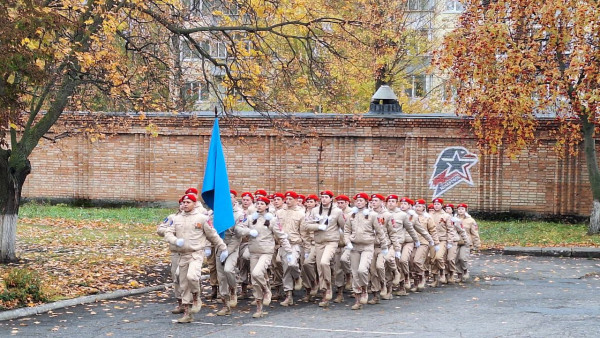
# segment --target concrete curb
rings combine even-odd
[[[509,247],[505,247],[503,250],[503,255],[512,255],[535,256],[569,257],[584,258],[600,258],[600,248],[580,247],[524,247],[513,246]]]
[[[61,308],[77,305],[96,302],[102,300],[112,299],[135,295],[164,289],[170,284],[163,284],[163,285],[127,290],[119,290],[112,292],[94,295],[86,296],[44,304],[33,307],[22,308],[0,312],[0,321],[9,320],[38,314]]]

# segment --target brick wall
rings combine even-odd
[[[239,191],[265,189],[270,192],[292,189],[304,194],[315,193],[325,188],[349,195],[362,191],[386,194],[391,193],[430,200],[433,193],[428,183],[439,152],[448,146],[462,146],[479,155],[479,162],[471,168],[473,186],[461,182],[441,197],[453,203],[467,202],[473,210],[491,212],[518,211],[562,215],[587,215],[590,211],[591,192],[588,186],[587,171],[583,155],[559,157],[551,147],[553,141],[545,136],[554,122],[542,120],[539,135],[540,141],[513,159],[502,155],[482,156],[476,147],[476,141],[470,134],[467,121],[454,117],[425,116],[361,117],[299,114],[292,119],[268,118],[257,116],[221,119],[220,127],[226,156],[231,187]],[[43,141],[31,156],[32,170],[23,191],[23,197],[131,201],[175,201],[188,186],[201,186],[213,119],[208,116],[181,114],[175,117],[155,116],[140,122],[133,118],[125,125],[117,125],[100,120],[97,128],[113,133],[104,140],[92,143],[82,136],[66,138],[54,143]],[[156,137],[151,137],[143,126],[148,123],[156,125],[160,134]],[[283,132],[273,127],[273,120],[281,127],[296,127],[294,132]],[[75,126],[80,117],[67,116]]]

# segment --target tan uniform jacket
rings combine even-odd
[[[388,245],[386,237],[383,230],[385,228],[379,225],[377,217],[377,213],[371,212],[368,209],[364,208],[362,209],[358,209],[357,213],[352,213],[346,222],[344,229],[344,239],[346,244],[351,243],[354,245],[359,245],[363,246],[374,245],[376,239],[378,240],[382,249],[387,249]]]
[[[164,219],[163,222],[158,225],[157,229],[157,233],[160,237],[164,237],[166,232],[168,228],[173,226],[173,218],[179,213],[173,213],[175,214],[171,214]],[[180,248],[173,244],[169,243],[169,247],[170,251],[175,252],[179,252]]]
[[[283,231],[281,226],[277,217],[271,214],[272,218],[269,222],[269,226],[265,226],[266,219],[265,218],[266,214],[256,213],[248,217],[248,228],[242,228],[241,232],[243,236],[249,236],[248,244],[250,254],[273,254],[275,249],[275,237],[278,239],[281,246],[287,253],[291,253],[292,249],[288,240],[287,239],[287,234]],[[255,237],[250,236],[250,230],[253,229],[257,230],[259,236]],[[255,214],[257,216],[256,221],[252,218]]]
[[[407,213],[407,217],[408,225],[414,229],[414,238],[409,230],[405,231],[405,236],[404,243],[410,243],[418,241],[423,242],[419,238],[418,234],[420,234],[422,239],[424,237],[427,243],[434,241],[428,230],[423,227],[418,220],[418,216],[412,216]],[[406,222],[405,224],[405,228],[406,230]]]
[[[340,229],[344,230],[345,220],[342,210],[333,205],[333,202],[328,208],[323,206],[321,214],[319,214],[319,206],[312,209],[310,214],[307,218],[306,226],[309,231],[314,231],[314,239],[315,243],[322,243],[336,241],[336,242],[340,240]],[[319,230],[319,225],[327,222],[327,228],[324,230]],[[329,211],[330,214],[328,218]]]
[[[304,222],[305,218],[305,214],[303,210],[300,206],[296,205],[296,206],[292,208],[280,209],[276,214],[278,219],[282,226],[283,230],[288,236],[288,240],[291,245],[302,245],[302,238],[300,232]]]
[[[431,237],[435,245],[439,244],[439,239],[437,233],[437,227],[432,218],[430,214],[422,214],[418,216],[418,222],[422,227],[422,228],[427,230]],[[419,241],[423,243],[429,242],[419,231]]]
[[[178,238],[184,239],[184,243],[178,252],[183,253],[190,253],[202,250],[206,247],[213,245],[220,250],[225,250],[226,246],[212,225],[209,221],[209,217],[200,213],[196,208],[187,214],[186,212],[176,215],[173,219],[173,226],[168,228],[165,232],[165,240],[174,246]]]
[[[480,237],[478,231],[478,226],[475,220],[471,217],[467,217],[461,219],[461,225],[470,238],[470,242],[472,247],[477,250],[480,248],[481,244]],[[463,245],[464,243],[459,242],[460,245]],[[458,216],[459,219],[462,217]]]
[[[394,210],[390,210],[391,216],[388,222],[388,233],[390,233],[390,228],[395,230],[397,234],[398,240],[398,248],[395,244],[393,248],[397,251],[401,249],[401,245],[406,242],[407,237],[410,240],[407,242],[417,241],[418,237],[413,225],[413,224],[409,219],[409,215],[405,212],[400,209],[399,207]],[[390,234],[390,240],[392,237]],[[394,243],[394,240],[391,241]]]
[[[377,218],[377,224],[381,229],[384,233],[388,245],[392,245],[390,235],[388,231],[387,225],[391,216],[391,214],[387,209],[382,207],[379,211],[372,210],[372,212],[376,214]],[[375,243],[375,247],[381,247],[381,244],[377,237],[376,238]],[[397,241],[396,233],[394,233],[395,239]]]
[[[301,227],[300,232],[302,239],[302,247],[304,248],[304,252],[310,252],[312,246],[314,246],[314,231],[310,230],[307,225],[308,219],[309,218],[312,211],[311,209],[308,213],[305,213],[305,220]]]
[[[461,226],[461,225],[457,223],[455,224],[451,219],[450,224],[451,224],[449,228],[448,229],[448,240],[451,241],[451,240],[457,242],[462,241],[469,244],[470,246],[470,241],[465,231]]]
[[[439,241],[443,241],[452,240],[452,239],[448,234],[449,228],[452,226],[450,220],[451,216],[442,210],[438,211],[435,211],[429,214],[432,216],[433,220],[437,227],[436,229]]]
[[[240,208],[234,206],[234,215],[235,225],[231,228],[225,231],[224,241],[227,247],[229,254],[239,248],[243,237],[242,232],[242,228],[247,227],[247,217]]]

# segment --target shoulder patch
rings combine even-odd
[[[212,219],[208,219],[207,221],[207,225],[211,227],[213,227],[213,224]]]
[[[198,222],[200,223],[196,223],[196,228],[200,229],[201,227],[202,229],[202,223]]]

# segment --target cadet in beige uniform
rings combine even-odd
[[[470,252],[471,249],[479,250],[481,246],[481,243],[478,231],[478,226],[475,220],[471,216],[467,214],[467,204],[459,204],[457,207],[457,216],[459,225],[464,228],[470,240],[469,243],[465,243],[459,242],[458,245],[459,249],[457,266],[458,270],[458,277],[459,281],[465,282],[469,279],[468,264]]]
[[[178,303],[177,307],[171,312],[174,314],[179,314],[184,313],[184,308],[182,305],[181,292],[179,287],[178,276],[179,272],[178,270],[178,266],[180,255],[179,251],[180,248],[173,244],[169,244],[169,249],[171,253],[171,276],[173,283],[174,293]],[[164,237],[167,229],[173,225],[173,218],[177,215],[183,212],[183,204],[182,202],[183,198],[180,198],[179,203],[179,211],[176,213],[170,215],[164,219],[162,223],[158,225],[157,229],[157,233],[160,237]]]
[[[352,291],[352,278],[350,260],[350,251],[345,249],[345,243],[342,229],[340,233],[340,238],[334,259],[334,282],[337,289],[336,297],[334,300],[335,303],[340,303],[344,301],[344,297],[343,294],[344,290]],[[349,219],[352,213],[352,210],[349,206],[350,198],[345,195],[340,195],[336,197],[336,201],[338,208],[342,211],[345,223]]]
[[[248,249],[248,241],[247,237],[243,237],[240,245],[239,252],[238,267],[241,285],[240,299],[245,299],[247,296],[247,288],[250,283],[250,257]],[[241,205],[241,210],[245,219],[244,223],[247,225],[247,221],[252,214],[257,211],[254,205],[254,196],[249,192],[243,192],[241,195],[242,200]]]
[[[453,238],[449,238],[449,230],[452,225],[450,219],[452,217],[442,210],[443,204],[443,199],[439,198],[435,198],[433,201],[434,210],[431,214],[433,220],[437,227],[436,230],[440,244],[439,250],[435,252],[435,255],[432,261],[431,270],[434,280],[429,286],[436,287],[441,283],[445,283],[446,281],[445,275],[446,269],[446,263],[447,249],[452,247],[451,243]]]
[[[284,293],[283,288],[283,266],[281,260],[279,256],[279,244],[277,240],[275,240],[275,250],[274,255],[272,259],[271,266],[272,279],[273,283],[272,287],[275,289],[275,293],[273,295],[273,300],[278,300],[283,297]],[[285,204],[284,201],[285,197],[283,193],[278,192],[271,195],[266,196],[271,200],[268,211],[275,215],[281,210],[285,208]]]
[[[447,258],[446,267],[447,267],[445,279],[445,282],[453,284],[455,283],[454,276],[458,269],[456,264],[457,260],[458,250],[458,243],[461,242],[467,243],[470,245],[469,241],[470,241],[464,229],[460,226],[460,222],[458,218],[452,216],[450,219],[450,226],[448,229]]]
[[[414,292],[419,291],[423,291],[425,286],[425,265],[430,246],[434,248],[434,252],[438,251],[440,246],[436,230],[436,226],[431,216],[425,212],[425,207],[426,203],[423,199],[419,199],[414,207],[417,214],[416,220],[420,226],[427,230],[432,239],[432,242],[427,242],[427,239],[419,233],[419,238],[420,246],[413,251],[413,255],[411,258],[413,276],[414,278],[414,284],[410,291]]]
[[[351,250],[350,256],[353,281],[353,289],[355,297],[355,303],[352,307],[353,310],[361,309],[363,304],[368,303],[368,297],[367,288],[369,281],[369,270],[373,256],[375,241],[376,237],[379,240],[382,251],[387,251],[387,242],[381,226],[378,225],[377,215],[369,211],[366,206],[370,196],[365,193],[359,193],[354,196],[355,202],[355,206],[350,217],[346,222],[344,230],[344,238],[347,250]]]
[[[242,238],[242,228],[247,226],[247,219],[242,210],[237,204],[236,198],[238,193],[234,190],[231,190],[231,196],[235,223],[233,227],[225,231],[224,238],[224,243],[226,244],[229,254],[225,262],[216,265],[219,283],[219,289],[224,304],[222,309],[217,312],[217,316],[231,315],[231,308],[237,306],[237,292],[236,267],[238,263],[239,249]]]
[[[182,301],[184,308],[184,316],[177,321],[181,323],[190,323],[193,319],[192,314],[200,311],[201,307],[201,302],[199,298],[201,274],[202,263],[204,258],[204,250],[211,242],[216,248],[221,250],[220,260],[223,261],[227,258],[228,254],[226,246],[212,225],[209,221],[209,217],[200,213],[194,208],[197,201],[193,194],[189,194],[184,196],[182,203],[184,212],[174,217],[173,222],[173,226],[168,228],[165,233],[165,240],[171,244],[173,244],[180,248],[179,272],[179,286],[181,291]]]
[[[300,279],[300,259],[302,244],[302,238],[300,232],[304,226],[305,216],[304,209],[297,204],[297,194],[293,191],[287,191],[284,195],[287,208],[281,208],[276,214],[278,219],[282,226],[283,232],[287,234],[288,240],[292,248],[292,259],[289,263],[285,258],[287,252],[282,248],[279,249],[279,254],[283,269],[283,286],[286,297],[284,301],[279,304],[285,306],[293,305],[293,292],[296,281]]]
[[[312,209],[307,221],[306,226],[310,231],[314,231],[315,253],[318,273],[320,281],[320,288],[324,293],[323,299],[319,304],[320,308],[329,306],[329,302],[332,298],[333,292],[332,269],[332,263],[340,238],[340,230],[344,230],[345,220],[342,211],[333,204],[333,192],[326,190],[320,193],[321,199],[321,205]]]
[[[376,214],[377,223],[376,224],[381,230],[386,238],[385,245],[387,249],[384,251],[379,240],[375,240],[373,256],[370,268],[370,290],[374,296],[367,302],[370,304],[379,304],[381,294],[387,295],[386,284],[386,265],[386,261],[395,259],[393,252],[390,259],[390,252],[393,251],[393,245],[387,245],[393,240],[389,237],[392,235],[395,241],[397,242],[396,230],[392,234],[388,233],[387,224],[391,215],[383,205],[385,198],[383,195],[377,194],[372,194],[370,199],[372,208],[372,212]],[[394,267],[396,267],[394,262]]]
[[[271,301],[271,293],[267,271],[271,263],[275,249],[275,237],[279,240],[281,246],[287,254],[286,259],[288,263],[292,261],[292,249],[287,239],[287,235],[283,231],[275,215],[267,212],[269,199],[261,196],[257,198],[256,207],[258,211],[251,215],[249,221],[248,228],[242,229],[242,235],[249,235],[249,244],[250,259],[252,282],[257,309],[253,315],[254,319],[262,317],[266,314],[263,310],[263,305],[268,306]]]
[[[305,203],[306,208],[305,221],[301,230],[302,240],[303,238],[303,244],[301,260],[302,267],[301,271],[302,287],[304,287],[306,292],[304,297],[300,300],[306,302],[313,302],[313,297],[317,294],[318,286],[317,276],[316,255],[314,237],[314,231],[309,230],[306,225],[312,211],[314,209],[318,207],[318,203],[319,197],[313,194],[307,196]]]

